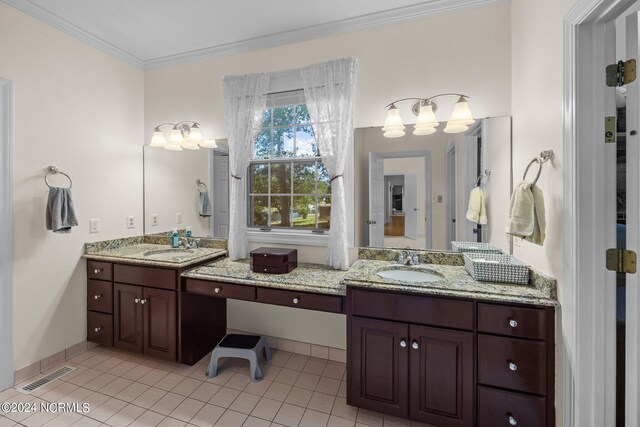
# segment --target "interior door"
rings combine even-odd
[[[403,210],[405,214],[405,237],[416,239],[418,238],[418,223],[419,211],[417,199],[418,198],[417,179],[417,173],[404,174],[404,183]]]
[[[369,218],[368,222],[369,226],[369,246],[376,247],[384,247],[384,198],[385,194],[384,183],[384,160],[379,153],[369,152]]]

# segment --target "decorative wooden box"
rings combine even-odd
[[[290,272],[297,267],[297,249],[260,247],[250,252],[250,259],[251,269],[253,272],[273,274],[285,274]]]

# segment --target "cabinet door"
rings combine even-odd
[[[473,421],[473,333],[410,325],[410,379],[410,419],[443,427],[454,427],[471,426]]]
[[[151,288],[144,288],[142,303],[144,310],[144,353],[151,356],[172,360],[176,360],[177,348],[177,321],[176,292]]]
[[[408,336],[409,328],[407,324],[368,319],[353,316],[351,320],[349,357],[351,369],[349,375],[352,405],[402,417],[408,416]]]
[[[138,352],[142,352],[143,348],[143,319],[142,304],[140,304],[142,297],[142,288],[138,286],[127,285],[116,283],[114,287],[114,346],[128,351]]]

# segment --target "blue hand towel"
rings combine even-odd
[[[68,188],[50,187],[48,196],[48,200],[46,212],[46,226],[47,230],[51,230],[55,233],[71,233],[71,227],[78,225],[70,189]]]
[[[212,216],[211,200],[207,191],[201,191],[199,194],[199,215],[203,217],[208,217]]]

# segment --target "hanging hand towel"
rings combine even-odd
[[[476,187],[471,190],[469,199],[468,210],[466,214],[466,218],[470,221],[482,225],[487,224],[487,219],[484,200],[484,192],[480,187]]]
[[[50,187],[46,212],[46,226],[47,230],[51,230],[55,233],[71,233],[71,227],[78,225],[70,189],[68,188]]]
[[[534,201],[534,226],[533,233],[529,236],[525,237],[526,240],[541,246],[543,245],[546,235],[546,224],[545,213],[544,196],[540,187],[535,186],[531,189]]]
[[[212,216],[211,200],[207,191],[201,191],[199,194],[199,215],[203,217],[208,217]]]
[[[520,237],[535,244],[542,245],[544,241],[546,224],[545,218],[544,197],[541,189],[537,186],[531,187],[531,183],[523,182],[516,186],[511,198],[509,213],[509,220],[505,233]]]

